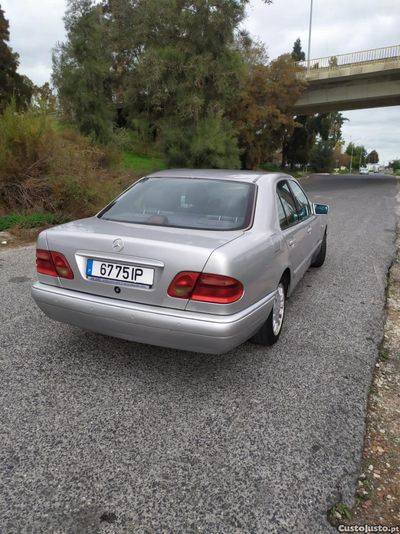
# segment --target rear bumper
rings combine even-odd
[[[227,316],[223,316],[183,311],[120,301],[73,291],[37,282],[32,286],[31,293],[38,306],[49,318],[107,335],[141,343],[183,350],[213,354],[222,354],[236,347],[250,338],[259,328],[267,318],[272,309],[275,292],[243,311]]]

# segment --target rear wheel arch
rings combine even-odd
[[[280,279],[280,281],[283,281],[285,285],[286,291],[286,295],[290,294],[289,290],[291,282],[291,272],[289,267],[287,267],[283,273]]]
[[[316,268],[320,267],[324,264],[326,256],[327,248],[327,233],[325,230],[324,236],[322,240],[321,246],[316,257],[314,259],[311,264],[311,267],[316,267]]]
[[[287,268],[282,275],[277,286],[274,298],[273,308],[270,312],[269,316],[259,329],[250,339],[250,341],[256,344],[266,346],[270,346],[274,344],[278,341],[282,328],[286,305],[285,307],[286,296],[288,292],[288,288],[290,283],[290,270]]]

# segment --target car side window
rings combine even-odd
[[[282,205],[286,215],[288,225],[292,225],[298,221],[298,217],[296,204],[292,193],[289,188],[287,181],[278,182],[277,191],[282,203]]]
[[[282,204],[281,199],[277,193],[276,198],[277,205],[278,211],[279,221],[281,229],[283,230],[289,226],[285,212]]]
[[[304,192],[299,185],[295,182],[291,181],[290,186],[295,197],[298,207],[299,218],[304,219],[311,215],[311,211],[310,204],[307,197]]]

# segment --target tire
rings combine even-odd
[[[287,283],[286,278],[282,278],[277,289],[277,295],[274,301],[274,306],[266,321],[259,330],[250,340],[252,343],[265,346],[270,346],[276,343],[279,339],[283,324],[286,306]],[[275,312],[275,322],[274,319],[274,310]],[[279,324],[276,324],[278,320]],[[280,298],[279,300],[278,294]]]
[[[320,250],[314,261],[311,265],[311,267],[316,267],[316,268],[320,267],[324,264],[326,256],[327,246],[327,236],[326,231],[323,239]]]

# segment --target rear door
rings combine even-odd
[[[307,258],[310,252],[309,243],[309,235],[307,231],[308,227],[307,221],[300,218],[298,207],[287,180],[280,180],[277,185],[277,192],[281,207],[285,215],[281,220],[281,227],[285,241],[290,252],[293,270],[293,276],[295,284],[300,279],[308,267]],[[278,212],[281,211],[278,205]]]

